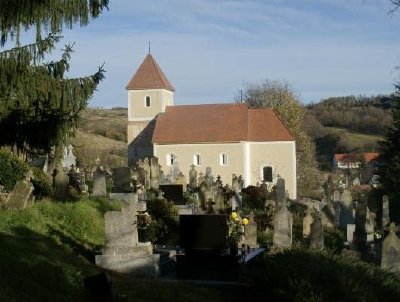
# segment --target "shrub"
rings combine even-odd
[[[50,196],[52,192],[52,188],[50,180],[48,176],[39,168],[35,167],[31,167],[32,173],[33,171],[33,176],[32,183],[34,187],[34,195],[41,199],[41,198],[46,196]]]
[[[0,148],[0,184],[4,186],[7,191],[11,191],[19,180],[23,179],[24,175],[29,169],[28,165],[9,150],[5,148]]]
[[[147,234],[147,238],[157,244],[164,244],[173,245],[177,243],[178,239],[179,225],[177,219],[178,215],[177,211],[174,207],[173,202],[164,199],[152,198],[147,203],[147,210],[152,217],[152,221],[150,225],[146,230]]]

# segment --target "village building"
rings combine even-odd
[[[290,132],[272,109],[251,109],[244,103],[189,105],[174,106],[174,88],[165,75],[151,54],[149,53],[144,60],[126,87],[128,94],[128,123],[127,140],[129,147],[129,164],[133,164],[138,160],[145,157],[156,156],[164,172],[168,174],[170,170],[177,167],[187,177],[192,165],[196,166],[197,171],[205,173],[206,167],[211,167],[214,176],[220,175],[223,183],[231,183],[233,174],[243,176],[244,186],[260,184],[264,181],[272,187],[280,176],[286,180],[286,187],[290,198],[295,199],[297,194],[296,179],[296,163],[295,140]]]
[[[379,153],[373,152],[369,153],[359,153],[339,154],[335,154],[333,160],[333,169],[359,169],[363,163],[369,167],[374,168],[380,164],[379,159]]]

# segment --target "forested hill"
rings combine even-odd
[[[308,114],[312,116],[324,126],[327,127],[345,128],[351,131],[369,134],[383,135],[385,132],[385,128],[390,124],[392,117],[391,110],[393,103],[394,95],[378,95],[376,96],[356,96],[334,97],[322,100],[317,103],[307,105]]]

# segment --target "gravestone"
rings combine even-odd
[[[191,165],[191,170],[189,172],[189,188],[193,190],[197,188],[197,172],[195,168],[195,165]]]
[[[54,191],[54,198],[58,200],[64,200],[68,198],[69,196],[69,178],[61,166],[57,166],[59,167],[53,171]]]
[[[224,202],[224,198],[223,189],[221,188],[216,188],[218,189],[214,190],[214,195],[215,209],[217,212],[221,212],[224,211],[225,207]]]
[[[151,185],[150,181],[151,175],[151,170],[149,162],[149,160],[147,157],[143,159],[142,166],[144,174],[144,182],[143,184],[145,189],[148,190],[149,190]]]
[[[315,218],[314,216],[314,220],[310,227],[310,247],[311,249],[322,250],[324,247],[324,232],[322,222],[320,217],[316,216]]]
[[[200,205],[202,209],[205,209],[207,205],[208,200],[211,198],[211,193],[206,182],[204,180],[201,184],[200,182],[199,191],[199,193]]]
[[[9,195],[7,200],[6,201],[6,208],[11,209],[16,209],[21,210],[25,208],[27,206],[29,198],[30,198],[33,191],[33,186],[29,180],[25,179],[26,180],[21,180],[17,182],[13,190]]]
[[[212,174],[212,168],[210,167],[206,167],[206,169],[205,180],[209,188],[212,188],[214,180],[214,178]]]
[[[368,206],[367,209],[366,220],[365,229],[365,230],[367,234],[367,243],[371,243],[374,242],[374,236],[375,218],[375,214],[369,210]]]
[[[278,178],[276,186],[276,210],[278,210],[286,200],[285,181],[283,178]]]
[[[355,224],[355,229],[353,241],[354,248],[359,251],[363,251],[366,250],[367,240],[366,224],[367,212],[367,202],[364,196],[357,203],[356,211]]]
[[[254,214],[252,211],[248,219],[249,220],[248,224],[244,226],[244,235],[241,242],[240,241],[239,246],[242,244],[248,245],[252,248],[258,248],[259,246],[257,243],[257,224],[255,220],[254,219]]]
[[[117,168],[113,169],[112,177],[113,179],[114,188],[114,192],[121,193],[127,193],[131,192],[131,171],[129,167],[119,167],[121,168]]]
[[[106,181],[106,172],[101,166],[97,166],[96,170],[94,171],[93,178],[93,196],[107,196]]]
[[[159,189],[160,181],[160,166],[158,162],[158,158],[156,157],[152,157],[150,160],[150,174],[151,176],[150,181],[150,185],[153,190],[157,190]]]
[[[128,273],[141,276],[157,277],[159,274],[159,255],[152,254],[152,246],[150,242],[143,243],[139,242],[137,228],[137,213],[147,210],[145,202],[139,202],[136,194],[130,193],[126,201],[122,206],[120,211],[112,211],[106,212],[104,216],[105,220],[105,233],[106,241],[102,255],[96,255],[96,265],[102,268],[122,273]]]
[[[184,174],[181,172],[180,171],[176,177],[175,182],[175,184],[180,185],[182,186],[183,190],[183,192],[186,192],[187,186],[186,178]]]
[[[353,244],[354,234],[356,227],[356,225],[354,224],[348,224],[346,230],[346,236],[347,234],[346,238],[347,242],[351,245]]]
[[[261,197],[265,200],[267,200],[269,192],[268,187],[268,186],[264,180],[263,180],[261,185],[260,186],[260,193]]]
[[[280,207],[275,213],[274,222],[273,245],[274,247],[279,248],[290,248],[292,244],[292,228],[293,220],[292,215],[288,209],[287,210],[285,200]]]
[[[388,235],[383,241],[382,245],[381,266],[382,269],[395,273],[400,273],[400,240],[396,234],[396,227],[394,223],[390,223],[390,230]]]
[[[62,167],[68,169],[66,170],[70,170],[72,165],[76,166],[76,157],[73,153],[73,147],[74,146],[70,145],[68,147],[64,149],[64,156],[61,162],[62,163]]]
[[[382,228],[386,227],[389,223],[390,222],[389,209],[389,199],[387,195],[384,195],[382,198]]]
[[[334,223],[335,227],[340,227],[340,217],[341,213],[340,208],[340,192],[339,190],[335,190],[333,194],[333,200],[334,218]]]
[[[312,222],[313,224],[314,219],[311,213],[311,210],[309,209],[307,209],[306,215],[303,219],[303,238],[308,238],[310,235],[310,229]]]
[[[353,212],[353,204],[351,192],[349,190],[345,189],[342,193],[340,197],[340,227],[345,228],[346,228],[347,224],[350,224],[354,223]]]

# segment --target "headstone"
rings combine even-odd
[[[389,209],[389,199],[387,195],[384,195],[382,198],[382,228],[386,227],[389,223],[390,222]]]
[[[354,223],[353,212],[353,205],[351,192],[349,190],[345,189],[341,195],[340,198],[340,227],[344,228],[348,225],[346,224],[350,224]]]
[[[367,202],[364,196],[357,203],[356,211],[355,224],[355,229],[353,242],[354,246],[358,251],[362,251],[366,249],[367,241],[366,223],[367,213]]]
[[[183,190],[183,192],[186,192],[187,186],[186,178],[184,174],[182,172],[178,172],[180,173],[176,176],[175,183],[175,184],[180,185],[182,186]]]
[[[381,266],[382,269],[395,273],[400,273],[400,240],[396,234],[396,227],[394,223],[390,223],[390,230],[388,235],[383,241],[382,245]]]
[[[205,180],[209,188],[212,188],[213,184],[214,178],[212,174],[212,168],[210,167],[206,167],[206,169]]]
[[[121,168],[117,168],[113,169],[113,171],[112,175],[114,187],[114,191],[118,193],[126,193],[131,192],[131,171],[129,167],[119,167]]]
[[[375,214],[369,210],[368,206],[367,208],[367,211],[365,228],[367,235],[367,243],[370,243],[374,242],[374,237],[375,219]]]
[[[310,235],[310,229],[312,222],[313,224],[314,219],[311,213],[311,210],[308,209],[306,213],[306,215],[303,219],[303,238],[308,238]]]
[[[146,210],[145,203],[140,203],[136,194],[130,193],[129,197],[126,202],[121,206],[121,211],[112,211],[108,212],[104,215],[105,221],[105,231],[106,243],[102,255],[96,255],[96,264],[102,268],[122,273],[128,273],[143,276],[157,277],[159,274],[159,255],[152,255],[152,246],[150,242],[142,243],[138,241],[137,222],[137,213]]]
[[[61,162],[62,163],[62,167],[68,169],[69,171],[72,165],[76,166],[76,157],[73,153],[73,147],[74,146],[70,145],[68,147],[64,149],[64,156]]]
[[[276,209],[279,209],[281,206],[286,200],[285,181],[283,178],[278,178],[276,186],[276,197],[277,201],[276,205]]]
[[[30,181],[27,179],[25,180],[21,180],[17,182],[12,192],[10,193],[6,202],[6,208],[11,209],[16,209],[21,210],[25,208],[27,206],[29,198],[30,198],[33,191],[33,186]]]
[[[259,246],[257,243],[257,224],[255,220],[254,219],[254,214],[255,213],[251,212],[248,219],[248,224],[244,226],[244,234],[243,239],[241,243],[249,246],[252,248],[258,248]]]
[[[322,222],[320,216],[315,216],[314,219],[313,223],[311,224],[310,231],[310,248],[313,249],[322,250],[324,247],[324,234]]]
[[[223,212],[225,208],[224,203],[224,197],[223,190],[222,188],[218,188],[214,191],[214,195],[215,209],[217,212]]]
[[[346,230],[347,237],[346,238],[347,242],[351,245],[353,244],[354,233],[356,228],[356,225],[354,224],[348,224]]]
[[[94,172],[93,177],[93,196],[107,196],[106,181],[106,171],[100,166],[98,166]]]
[[[232,177],[232,189],[235,193],[239,193],[241,191],[240,189],[239,180],[237,176],[235,175],[237,174],[233,174]]]
[[[156,157],[152,157],[150,160],[150,176],[151,174],[150,182],[150,186],[153,190],[157,190],[159,189],[160,181],[160,166],[158,162],[158,158]]]
[[[191,165],[191,170],[189,172],[189,188],[193,190],[197,188],[197,172],[195,168],[195,165]]]
[[[290,248],[292,244],[292,228],[293,220],[292,215],[286,206],[284,201],[280,208],[275,212],[274,223],[273,246],[279,248]]]
[[[360,178],[356,176],[357,177],[353,178],[352,183],[353,186],[360,185]]]
[[[200,182],[199,191],[199,193],[200,205],[202,209],[205,209],[207,205],[207,202],[210,197],[210,192],[207,184],[204,180],[201,184]]]
[[[261,197],[265,200],[267,200],[269,192],[268,187],[265,181],[263,180],[262,184],[260,186],[260,193]]]
[[[53,171],[54,187],[54,198],[58,200],[64,200],[68,198],[69,196],[69,178],[61,166],[57,166],[59,167]]]
[[[339,190],[335,190],[333,193],[333,200],[334,218],[334,223],[335,227],[340,227],[340,214],[341,216],[340,206],[341,202],[340,201],[340,192]]]
[[[144,173],[145,179],[143,184],[146,190],[149,190],[150,188],[151,183],[150,182],[151,174],[151,170],[149,162],[149,160],[147,157],[143,159],[143,163],[142,166]]]

